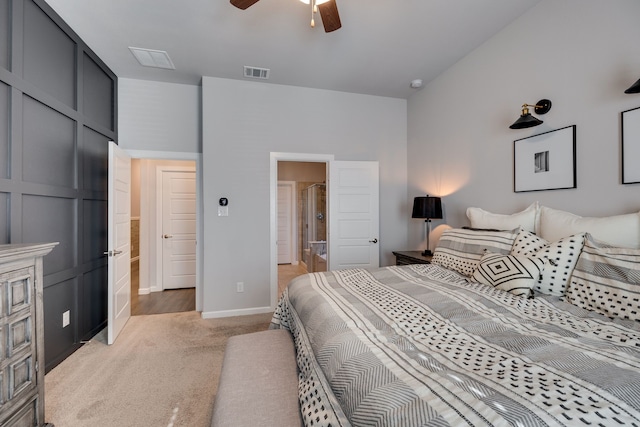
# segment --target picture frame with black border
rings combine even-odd
[[[640,107],[621,112],[621,166],[622,184],[635,184],[640,183]]]
[[[577,188],[576,159],[576,124],[520,139],[514,141],[514,192],[523,192],[553,190]]]

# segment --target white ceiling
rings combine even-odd
[[[410,87],[412,79],[422,79],[426,84],[541,0],[337,0],[343,28],[331,33],[324,33],[320,17],[316,16],[316,28],[310,28],[310,8],[298,0],[262,0],[243,12],[225,0],[45,0],[114,72],[118,77],[198,85],[202,76],[243,79],[243,65],[270,68],[270,83],[309,87],[400,98],[407,98],[417,90]],[[140,66],[129,50],[130,46],[167,51],[176,67],[173,71]]]

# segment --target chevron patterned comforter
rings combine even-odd
[[[462,276],[433,264],[389,267],[373,270],[356,269],[309,274],[293,280],[278,304],[271,327],[289,329],[294,337],[300,374],[299,391],[304,422],[311,426],[640,426],[640,327],[637,322],[613,321],[550,297],[523,298],[480,284],[467,282]]]

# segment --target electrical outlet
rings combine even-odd
[[[70,311],[68,310],[64,312],[62,318],[62,326],[63,328],[69,325],[70,323]]]
[[[244,292],[244,283],[242,282],[237,282],[237,292],[240,293]]]

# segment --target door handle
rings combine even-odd
[[[115,250],[111,251],[107,251],[103,252],[103,254],[109,256],[107,257],[112,257],[116,255],[122,254],[124,252],[119,250],[118,250]]]
[[[368,241],[371,243],[378,243],[378,242],[377,238],[375,238],[371,240]]]
[[[168,239],[173,237],[173,235],[169,234],[164,234],[163,237],[164,239]]]

